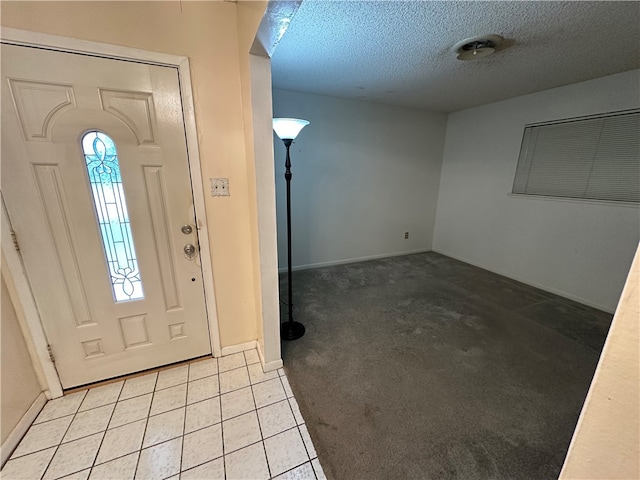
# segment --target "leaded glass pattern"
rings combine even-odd
[[[115,144],[111,138],[102,132],[92,131],[85,134],[81,140],[96,213],[100,229],[103,247],[108,267],[115,302],[132,300],[144,298],[141,278],[138,266],[122,182],[120,168]]]

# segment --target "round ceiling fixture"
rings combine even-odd
[[[469,38],[457,43],[453,48],[453,51],[457,53],[457,59],[462,60],[472,60],[482,58],[493,54],[502,45],[504,38],[495,34],[489,34],[491,35],[486,35]]]

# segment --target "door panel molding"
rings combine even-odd
[[[169,230],[168,213],[166,208],[167,198],[162,166],[143,166],[145,185],[145,191],[150,210],[156,248],[157,260],[160,270],[163,289],[163,295],[165,302],[165,309],[168,311],[182,308],[176,281],[174,251]]]
[[[69,53],[80,53],[105,58],[133,61],[139,63],[173,67],[177,69],[181,94],[190,172],[200,247],[200,257],[205,293],[207,318],[209,327],[211,345],[214,356],[220,357],[221,351],[212,269],[199,151],[189,65],[189,59],[185,57],[95,42],[9,28],[2,28],[0,42],[12,45],[32,47]],[[36,368],[42,371],[52,397],[60,396],[62,391],[57,373],[51,362],[47,366],[48,356],[44,334],[27,281],[16,283],[16,289],[20,291],[17,296],[21,302],[32,303],[33,309],[23,305],[27,319],[27,329],[36,350],[40,361]],[[18,255],[19,262],[6,262],[11,276],[24,275]],[[4,240],[6,230],[3,227],[2,235]],[[3,248],[3,253],[11,248]]]
[[[58,233],[53,235],[53,244],[55,248],[56,259],[63,275],[63,281],[67,298],[73,313],[74,321],[77,326],[93,324],[81,272],[77,262],[76,246],[78,242],[74,239],[73,231],[66,201],[63,194],[63,190],[59,168],[57,164],[36,164],[33,169],[35,173],[36,183],[50,231]]]

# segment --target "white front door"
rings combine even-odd
[[[183,117],[178,74],[176,68],[2,44],[2,194],[18,240],[25,268],[64,389],[211,353]]]

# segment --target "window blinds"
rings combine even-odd
[[[512,193],[521,194],[640,203],[640,109],[582,118],[569,119],[541,124],[527,125],[525,129]]]

